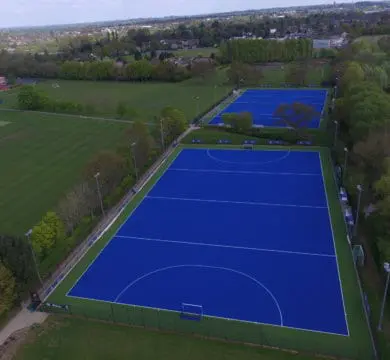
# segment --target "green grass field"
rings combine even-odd
[[[121,360],[125,359],[144,360],[239,360],[310,360],[314,357],[273,350],[252,347],[217,341],[212,341],[194,337],[146,330],[142,329],[74,318],[50,317],[46,323],[30,332],[25,343],[16,354],[15,360]]]
[[[346,231],[341,208],[338,201],[337,190],[333,177],[333,171],[328,150],[324,148],[296,148],[297,150],[308,151],[315,149],[320,151],[331,215],[331,219],[335,235],[335,240],[347,317],[350,333],[349,337],[297,330],[273,326],[261,325],[204,317],[200,323],[182,321],[177,315],[173,313],[142,308],[66,297],[66,294],[91,262],[112,237],[120,225],[139,203],[177,155],[179,148],[159,170],[144,188],[136,196],[121,215],[117,221],[97,243],[89,251],[49,297],[47,301],[52,303],[69,305],[70,313],[110,321],[127,323],[164,330],[174,330],[181,333],[198,333],[208,337],[212,337],[232,339],[239,341],[297,350],[307,353],[323,354],[356,359],[367,360],[372,358],[369,334],[365,319],[350,250],[346,237]]]
[[[208,48],[203,48],[185,49],[173,51],[174,56],[191,57],[201,56],[204,57],[209,57],[213,53],[217,55],[219,51],[218,48],[210,47],[206,47]]]
[[[282,63],[278,63],[272,64],[266,64],[259,67],[262,69],[264,78],[263,77],[262,83],[270,86],[279,87],[285,82],[285,75],[288,68],[288,64]],[[323,81],[329,78],[330,66],[329,64],[322,64],[317,61],[313,60],[308,66],[307,79],[307,85],[320,85],[322,81]]]
[[[385,35],[364,35],[366,36],[361,36],[353,40],[355,41],[352,42],[366,41],[374,43],[377,43],[383,36],[387,36]]]
[[[23,234],[38,221],[45,212],[56,206],[61,196],[77,182],[86,163],[97,151],[104,149],[115,149],[125,138],[124,131],[130,125],[119,123],[83,119],[76,117],[67,117],[17,112],[13,113],[0,111],[0,123],[9,123],[0,127],[0,162],[1,166],[0,187],[0,233]]]
[[[129,107],[136,111],[149,122],[153,121],[153,116],[157,116],[165,106],[172,106],[182,110],[185,114],[188,121],[192,120],[199,112],[203,111],[211,106],[230,91],[232,87],[226,84],[226,70],[219,70],[212,76],[204,80],[200,79],[191,79],[178,83],[156,83],[148,82],[142,83],[120,82],[68,81],[64,80],[43,81],[37,85],[38,88],[46,91],[50,97],[60,100],[75,101],[85,105],[92,105],[95,110],[91,115],[106,117],[117,117],[116,109],[119,102],[123,102]],[[5,101],[1,107],[16,107],[17,92],[0,96]],[[53,83],[59,84],[60,88],[53,88]],[[200,98],[195,101],[195,97]]]

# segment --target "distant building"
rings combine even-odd
[[[313,39],[313,48],[316,49],[328,49],[332,46],[331,45],[330,39]]]
[[[7,81],[6,77],[2,76],[0,76],[0,91],[5,91],[9,90],[8,82]]]

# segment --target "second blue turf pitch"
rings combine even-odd
[[[332,230],[319,153],[308,151],[270,150],[264,151],[183,149],[163,175],[69,292],[67,296],[181,312],[182,303],[196,304],[202,307],[203,315],[348,336],[348,330]]]
[[[323,89],[247,89],[230,104],[216,115],[209,123],[215,125],[223,124],[222,114],[233,113],[248,112],[252,114],[254,126],[277,127],[285,127],[286,125],[279,119],[274,116],[275,110],[282,104],[302,103],[315,109],[316,114],[308,124],[308,128],[319,128],[327,97],[327,90]]]

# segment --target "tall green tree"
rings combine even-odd
[[[283,125],[291,129],[295,132],[297,136],[304,136],[308,128],[311,121],[320,115],[313,107],[299,102],[295,102],[291,104],[282,104],[277,108],[273,114],[275,118],[279,119],[278,123]]]
[[[43,110],[47,105],[49,101],[46,93],[40,90],[33,86],[29,85],[30,86],[23,86],[20,90],[17,96],[17,100],[18,108],[22,110]]]
[[[36,276],[30,247],[25,237],[21,237],[8,235],[0,235],[0,262],[4,264],[12,273],[15,278],[16,284],[16,290],[18,294],[22,294],[33,281],[36,280]]]
[[[55,212],[51,211],[48,211],[39,223],[33,227],[31,237],[31,242],[34,250],[37,255],[41,258],[46,257],[57,241],[63,240],[65,236],[65,231],[64,226],[62,222]]]
[[[152,153],[155,146],[154,140],[150,132],[148,127],[144,121],[136,120],[132,125],[126,132],[126,137],[129,144],[129,149],[133,156],[136,162],[137,167],[141,172],[150,164],[151,158]]]
[[[98,179],[101,192],[103,196],[109,195],[120,183],[126,175],[126,160],[122,155],[113,151],[103,150],[94,155],[84,168],[84,180],[90,184],[91,188],[95,189],[97,198],[97,190],[96,186],[95,175],[99,173]]]
[[[0,262],[0,316],[9,311],[12,307],[16,298],[16,287],[15,280],[13,276],[11,271],[5,267],[3,263]]]
[[[162,126],[165,145],[166,146],[170,144],[181,134],[185,131],[188,125],[184,114],[181,110],[171,107],[166,107],[161,110],[160,116],[160,121],[162,122]]]

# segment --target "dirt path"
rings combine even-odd
[[[24,308],[12,318],[3,329],[0,330],[0,346],[2,346],[12,334],[21,329],[27,328],[36,323],[41,323],[45,321],[48,315],[48,314],[40,312],[31,312],[25,308]]]

